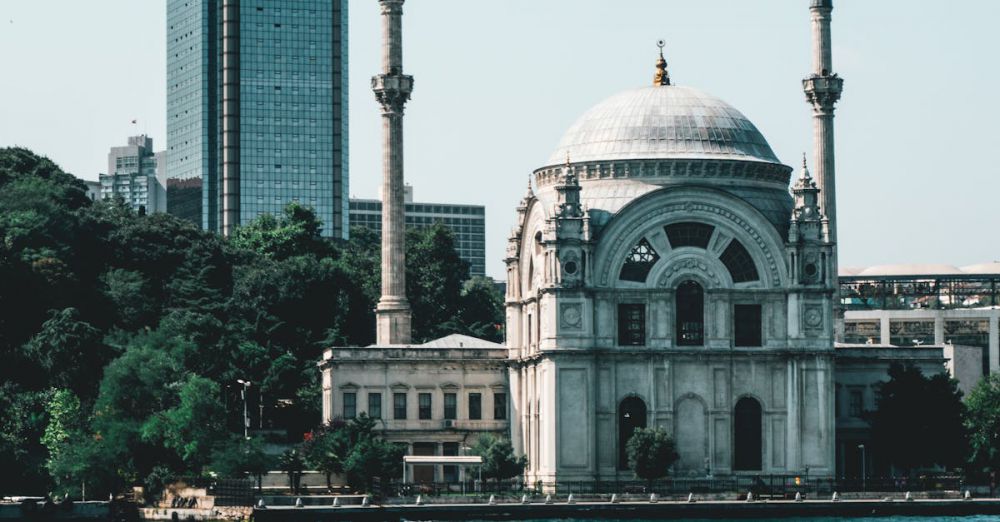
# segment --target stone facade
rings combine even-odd
[[[362,413],[379,419],[379,428],[384,429],[387,440],[407,444],[411,455],[460,455],[483,433],[506,435],[509,431],[510,404],[505,366],[507,350],[501,345],[461,335],[452,335],[426,344],[401,347],[375,347],[332,348],[325,351],[321,364],[323,395],[323,422],[351,418]],[[449,469],[417,466],[414,477],[418,481],[454,481],[458,476]]]

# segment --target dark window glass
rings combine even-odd
[[[357,410],[356,397],[356,393],[350,392],[345,392],[343,395],[343,418],[348,419],[352,419],[356,417]]]
[[[645,305],[641,304],[619,304],[618,309],[618,317],[619,345],[628,346],[640,346],[645,345]]]
[[[849,403],[848,408],[850,417],[854,417],[858,418],[862,416],[863,408],[863,394],[862,390],[856,389],[851,389],[849,395]]]
[[[382,397],[381,393],[368,393],[368,416],[372,418],[378,419],[382,417]]]
[[[619,278],[622,280],[644,283],[651,269],[659,259],[659,255],[644,237],[635,245],[627,256],[620,272]]]
[[[760,305],[738,305],[734,305],[734,314],[735,346],[742,347],[758,347],[762,345],[762,310]]]
[[[454,393],[444,393],[444,418],[453,420],[457,418],[457,395]]]
[[[432,398],[430,393],[420,393],[418,396],[418,418],[422,420],[428,420],[432,418]]]
[[[734,282],[738,283],[742,282],[755,281],[759,279],[758,272],[751,256],[744,246],[738,241],[734,239],[721,254],[720,259],[730,273]]]
[[[680,346],[703,346],[704,316],[704,299],[702,287],[697,283],[690,280],[681,284],[676,290],[676,343]]]
[[[393,403],[394,419],[406,419],[407,415],[407,397],[406,393],[393,393]]]
[[[494,393],[494,420],[507,420],[507,398],[505,393]]]
[[[481,393],[469,393],[469,420],[481,420],[482,414]]]
[[[672,248],[687,247],[698,247],[704,249],[708,247],[709,241],[714,230],[713,226],[707,224],[692,222],[683,222],[665,226],[665,230]]]

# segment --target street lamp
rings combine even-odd
[[[251,386],[251,382],[248,380],[237,379],[238,384],[242,385],[241,394],[244,404],[244,438],[249,439],[248,431],[250,423],[248,412],[247,389]]]
[[[866,471],[865,444],[858,444],[857,446],[861,451],[861,463],[862,483],[862,487],[863,491],[866,491]]]

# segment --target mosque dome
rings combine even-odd
[[[604,100],[583,114],[564,134],[547,165],[559,165],[565,162],[568,154],[572,163],[670,159],[693,160],[732,160],[781,164],[756,126],[739,111],[724,101],[693,88],[668,84],[651,86],[624,91]]]

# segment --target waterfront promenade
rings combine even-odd
[[[898,498],[890,500],[852,500],[758,501],[754,502],[736,501],[688,502],[684,501],[636,502],[610,502],[546,503],[472,504],[387,505],[328,507],[293,507],[287,506],[258,508],[253,511],[256,522],[326,521],[471,520],[623,519],[770,519],[814,517],[908,516],[948,517],[982,515],[1000,515],[1000,500],[994,499],[973,500],[939,499],[906,501]]]

